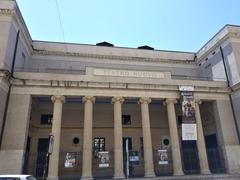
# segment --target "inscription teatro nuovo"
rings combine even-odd
[[[129,77],[146,78],[164,78],[165,76],[163,72],[159,72],[145,71],[141,71],[125,70],[109,69],[94,69],[93,72],[94,75],[107,76],[112,76],[125,77]]]

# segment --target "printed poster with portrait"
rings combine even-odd
[[[158,164],[160,165],[164,165],[168,164],[168,158],[167,149],[159,149],[157,153],[158,153]]]
[[[64,166],[66,168],[72,168],[76,167],[76,155],[77,157],[76,152],[69,152],[67,153],[66,154]]]
[[[185,123],[195,123],[195,101],[193,92],[181,92],[182,106],[182,122]]]
[[[100,168],[109,167],[110,160],[109,157],[109,152],[107,151],[101,151],[103,152],[98,152],[98,160],[99,166]]]

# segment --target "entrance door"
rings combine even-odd
[[[37,159],[36,172],[36,177],[42,177],[43,175],[44,168],[44,164],[46,160],[46,156],[48,149],[48,138],[39,138],[38,143]]]
[[[186,174],[196,174],[200,173],[200,168],[199,164],[198,153],[196,141],[192,140],[193,141],[182,141],[182,152],[183,156],[184,170]]]
[[[211,172],[216,173],[221,173],[225,172],[224,160],[223,158],[221,149],[218,146],[216,134],[213,134],[205,136],[206,147],[207,151],[209,166]]]
[[[128,151],[132,150],[132,138],[128,137],[123,137],[123,159],[124,163],[123,161],[124,169],[124,173],[127,178],[127,151],[130,152]],[[131,178],[132,174],[132,169],[130,165],[129,167],[129,175]],[[128,143],[128,149],[126,149],[127,145],[127,141]]]

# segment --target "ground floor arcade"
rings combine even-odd
[[[59,177],[103,178],[107,177],[122,178],[127,176],[129,170],[129,177],[149,177],[170,175],[225,173],[238,173],[239,146],[231,106],[228,95],[219,93],[194,93],[195,101],[197,132],[197,141],[182,141],[181,118],[182,113],[179,92],[159,91],[143,91],[139,90],[123,91],[88,89],[80,89],[71,93],[71,88],[61,92],[57,89],[35,90],[37,89],[15,87],[10,96],[7,116],[0,155],[5,163],[0,163],[1,172],[20,173],[24,172],[41,177],[43,173],[43,169],[48,145],[48,138],[50,134],[54,136],[54,141],[48,165],[48,179],[55,179]],[[66,166],[66,159],[70,156],[74,157],[74,167]],[[108,160],[103,163],[99,157],[101,153],[107,153]],[[161,160],[159,152],[167,153],[167,160]]]

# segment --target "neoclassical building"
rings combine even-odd
[[[116,47],[108,42],[104,42],[93,45],[35,41],[31,39],[30,35],[15,1],[9,0],[0,0],[0,174],[27,173],[40,178],[44,175],[49,179],[79,178],[84,179],[100,178],[153,177],[171,176],[175,178],[199,177],[239,178],[240,166],[240,147],[239,143],[240,107],[240,26],[226,25],[197,52],[186,52],[155,50],[148,46],[141,46],[137,48],[128,48]],[[184,93],[191,93],[191,105],[194,109],[193,120],[189,124],[183,116]],[[186,128],[185,124],[194,126]]]

